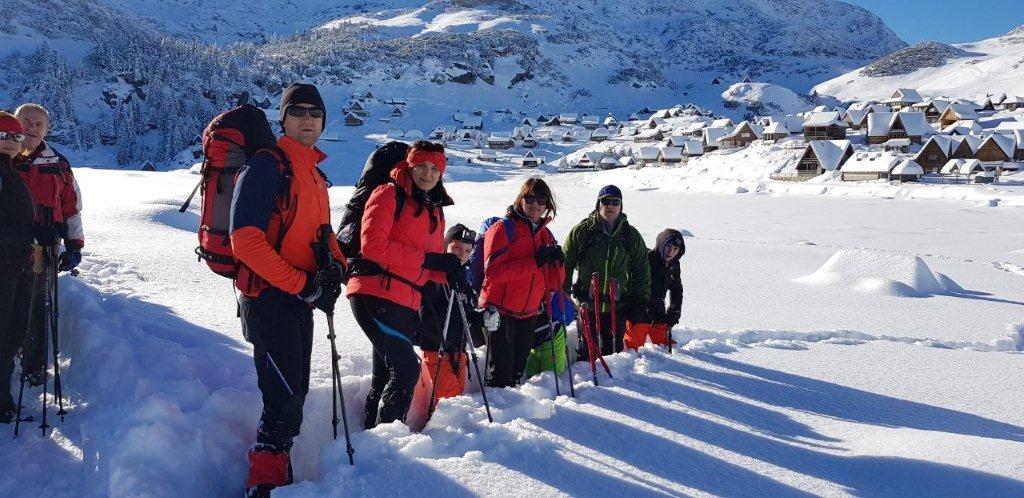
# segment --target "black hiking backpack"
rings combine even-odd
[[[392,141],[381,146],[368,157],[361,175],[355,186],[355,191],[344,209],[338,230],[338,242],[342,252],[346,258],[356,258],[360,256],[361,244],[360,234],[361,228],[361,222],[366,203],[374,190],[379,186],[391,181],[390,174],[395,165],[404,160],[410,148],[408,144],[396,141]],[[399,187],[396,197],[395,219],[398,219],[406,201],[406,192]]]

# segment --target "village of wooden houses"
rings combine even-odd
[[[422,131],[393,129],[377,139],[382,141],[427,139],[441,142],[468,165],[526,168],[535,168],[548,163],[559,172],[578,172],[618,168],[670,167],[684,165],[703,156],[733,154],[742,150],[769,153],[775,160],[766,179],[786,181],[826,180],[943,183],[993,183],[1010,180],[1004,176],[1019,171],[1024,159],[1024,96],[990,95],[980,102],[959,98],[923,98],[916,89],[895,89],[887,100],[852,102],[846,107],[817,107],[797,114],[756,116],[746,121],[717,116],[695,104],[679,105],[666,109],[642,109],[623,117],[562,112],[528,117],[510,110],[455,112],[450,124],[441,124],[425,135]],[[345,126],[361,126],[368,117],[366,102],[375,101],[372,92],[354,96],[345,110]],[[379,100],[390,112],[383,122],[404,117],[406,102],[401,100]],[[485,131],[485,116],[488,125],[509,131]]]

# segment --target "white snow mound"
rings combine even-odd
[[[804,284],[841,288],[864,293],[900,297],[923,297],[955,291],[960,288],[952,279],[945,275],[937,276],[920,257],[907,254],[867,249],[844,249],[836,252],[815,273],[793,280]]]

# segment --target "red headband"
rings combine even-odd
[[[407,155],[406,161],[410,168],[418,164],[430,161],[439,169],[441,174],[443,174],[446,166],[446,155],[442,152],[431,152],[412,148]]]
[[[23,132],[23,128],[21,122],[16,118],[12,116],[0,116],[0,131],[11,133],[22,134]]]

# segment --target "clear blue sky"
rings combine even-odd
[[[877,15],[899,36],[909,44],[931,40],[947,43],[958,43],[976,41],[1001,35],[1024,23],[1024,0],[840,0],[847,3],[864,7]]]

